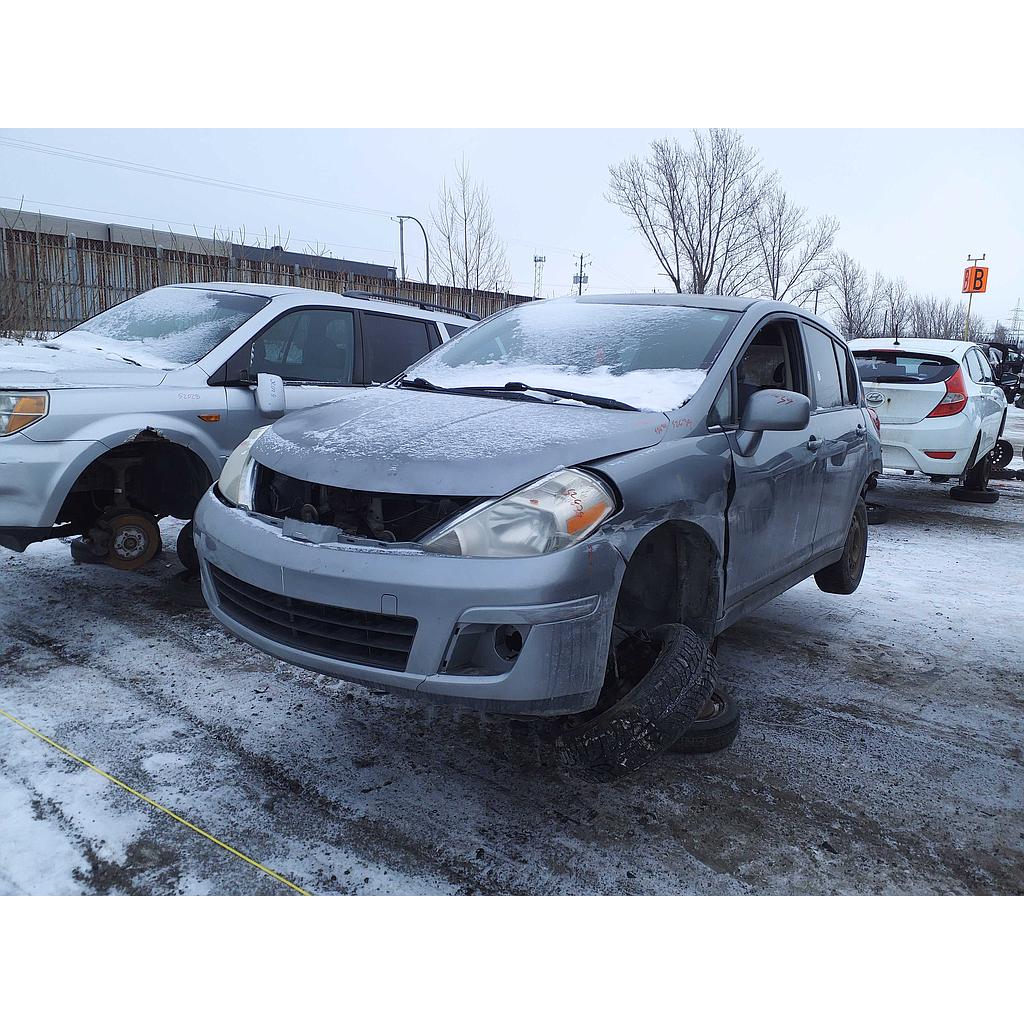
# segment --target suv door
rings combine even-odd
[[[257,409],[251,384],[255,384],[259,372],[281,376],[285,384],[285,405],[288,412],[324,403],[339,397],[345,387],[353,386],[359,379],[359,348],[356,342],[357,322],[354,310],[316,306],[291,309],[271,322],[232,357],[225,369],[228,383],[242,386],[227,386],[228,424],[235,446],[254,429],[272,422]]]
[[[822,493],[814,539],[814,554],[821,554],[844,546],[856,502],[870,470],[870,458],[864,414],[861,408],[859,378],[844,345],[814,325],[801,320],[810,371],[812,407],[811,430],[822,472]]]
[[[754,453],[746,457],[738,453],[735,443],[731,444],[734,470],[734,492],[727,515],[728,543],[726,601],[727,609],[811,561],[822,483],[818,454],[811,449],[811,428],[801,431],[765,431]],[[735,433],[747,399],[759,389],[774,388],[807,394],[807,373],[797,320],[780,316],[767,321],[754,331],[718,397],[712,415],[730,436]]]

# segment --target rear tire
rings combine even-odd
[[[885,505],[869,502],[865,502],[866,508],[867,521],[869,525],[883,525],[889,521],[889,514],[888,509]]]
[[[998,501],[999,495],[997,491],[988,488],[991,466],[987,453],[981,457],[971,469],[966,472],[963,478],[963,485],[954,486],[949,493],[954,500],[974,503],[991,504]]]
[[[740,722],[739,708],[732,696],[724,687],[716,687],[710,700],[715,706],[714,713],[706,717],[698,717],[681,737],[670,748],[673,752],[685,754],[705,754],[723,750],[731,746],[739,732]]]
[[[195,547],[192,521],[189,521],[179,532],[176,543],[176,551],[179,561],[190,574],[198,574],[199,562]]]
[[[993,489],[975,490],[960,486],[954,486],[949,492],[952,499],[963,502],[985,504],[993,504],[997,502],[999,498],[999,493]]]
[[[846,595],[851,594],[857,589],[862,578],[866,559],[868,532],[867,510],[863,499],[858,498],[854,511],[843,552],[839,560],[814,574],[817,585],[823,592]]]
[[[651,632],[651,642],[660,645],[653,663],[636,685],[614,704],[602,711],[599,707],[593,717],[575,716],[564,726],[556,739],[557,757],[563,766],[580,771],[594,782],[610,782],[643,767],[678,740],[697,717],[714,689],[717,670],[709,645],[692,630],[680,624],[666,624]]]

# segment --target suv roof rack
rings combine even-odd
[[[427,311],[447,313],[472,320],[478,321],[482,318],[478,315],[464,310],[402,297],[394,296],[362,290],[347,290],[342,294],[347,297],[391,302],[408,305]]]

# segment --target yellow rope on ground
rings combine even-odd
[[[61,753],[79,763],[148,804],[239,859],[263,872],[299,894],[308,896],[312,894],[278,873],[246,855],[180,816],[171,810],[64,747],[36,729],[0,708],[0,715],[49,745]]]

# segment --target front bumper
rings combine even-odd
[[[284,536],[279,524],[225,505],[210,491],[199,504],[194,521],[196,549],[200,558],[203,592],[212,612],[231,633],[275,657],[319,672],[382,687],[413,692],[490,711],[528,715],[556,715],[584,710],[596,703],[603,681],[615,601],[625,564],[615,548],[599,539],[545,557],[486,559],[433,555],[416,550],[348,544],[317,544]],[[404,669],[367,664],[336,657],[281,638],[281,630],[240,614],[216,583],[214,569],[241,583],[242,590],[321,606],[416,621]],[[502,637],[516,630],[523,645],[513,658]]]
[[[0,439],[0,545],[23,551],[23,543],[45,538],[53,525],[67,491],[79,472],[88,462],[97,443],[89,441],[34,441],[22,433]]]

